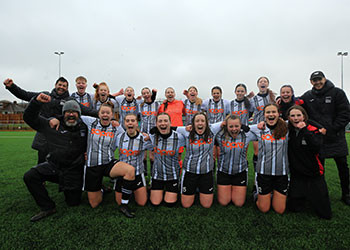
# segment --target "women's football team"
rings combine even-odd
[[[93,98],[92,108],[98,109],[99,118],[81,117],[91,131],[88,140],[87,158],[85,167],[84,188],[87,192],[90,205],[94,208],[101,203],[103,196],[102,176],[120,176],[115,181],[114,187],[116,202],[127,209],[124,214],[128,217],[134,217],[134,213],[126,206],[132,193],[138,206],[145,206],[148,200],[154,206],[164,205],[168,207],[175,206],[179,196],[183,207],[187,208],[192,206],[198,193],[200,205],[206,208],[211,207],[214,197],[214,177],[216,177],[218,203],[225,206],[232,202],[236,207],[242,207],[246,201],[248,180],[248,170],[247,152],[250,141],[254,149],[253,166],[248,169],[255,172],[255,184],[253,192],[253,199],[258,209],[265,214],[272,207],[275,212],[283,214],[288,206],[290,211],[301,211],[307,199],[320,218],[331,218],[331,211],[327,187],[318,154],[322,140],[321,127],[310,126],[306,111],[294,101],[293,88],[289,85],[283,85],[280,90],[280,97],[276,99],[275,94],[269,88],[269,81],[267,77],[261,77],[257,80],[258,94],[248,93],[246,85],[239,83],[235,87],[236,98],[231,101],[222,99],[222,90],[218,85],[211,89],[212,98],[203,100],[198,97],[198,89],[193,85],[182,93],[187,97],[183,100],[176,100],[175,90],[170,87],[165,90],[166,100],[162,103],[155,102],[157,91],[146,87],[141,90],[141,96],[136,99],[134,90],[131,86],[112,95],[106,83],[95,84],[96,92]],[[303,191],[311,184],[320,187],[312,189],[312,195],[306,196]],[[95,134],[100,129],[109,135],[103,140]],[[116,148],[119,153],[119,162],[113,158]],[[306,175],[304,169],[311,169],[314,175]],[[146,171],[148,159],[150,164],[150,172]],[[151,183],[145,183],[147,172]],[[185,150],[183,162],[181,155]],[[129,170],[130,165],[135,168]]]

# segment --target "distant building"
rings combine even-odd
[[[27,107],[28,103],[17,103],[16,101],[12,102],[6,100],[2,100],[1,102],[0,100],[0,114],[23,114],[26,107]]]

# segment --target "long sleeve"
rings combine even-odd
[[[43,117],[39,115],[42,104],[43,103],[41,103],[34,99],[32,99],[29,104],[24,113],[23,118],[26,123],[32,128],[40,132],[42,132],[48,125],[48,120]]]
[[[38,92],[30,92],[22,89],[15,84],[12,84],[11,87],[6,87],[13,95],[22,100],[27,101],[29,102],[33,97],[38,95],[40,93]]]

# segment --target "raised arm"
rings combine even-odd
[[[16,97],[22,100],[26,101],[30,101],[33,97],[38,95],[40,93],[38,92],[30,92],[22,89],[14,83],[12,79],[9,78],[4,81],[4,84],[9,91]]]
[[[32,128],[38,131],[42,131],[43,130],[47,127],[49,127],[49,121],[43,117],[39,115],[41,108],[44,103],[49,103],[51,99],[51,97],[50,96],[43,93],[40,93],[37,97],[32,99],[29,104],[24,113],[23,118],[26,123]]]

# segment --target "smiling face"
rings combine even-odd
[[[86,81],[82,79],[78,79],[76,82],[76,85],[77,91],[80,95],[84,95],[87,87],[87,85]]]
[[[165,114],[161,114],[157,116],[156,126],[161,134],[165,135],[170,133],[171,126],[171,122],[169,116]]]
[[[150,102],[151,100],[151,95],[152,97],[150,89],[146,88],[144,88],[143,90],[142,88],[141,95],[142,93],[142,98],[143,98],[145,102]]]
[[[239,99],[239,101],[243,100],[246,94],[246,91],[244,87],[242,86],[240,86],[236,88],[235,93],[238,101]]]
[[[168,102],[171,102],[175,100],[175,96],[176,96],[175,92],[173,88],[167,88],[165,92],[165,96]]]
[[[302,112],[302,111],[297,109],[293,109],[291,110],[290,110],[289,114],[288,119],[292,126],[297,127],[297,124],[301,122],[305,122],[305,117]]]
[[[100,101],[104,102],[104,100],[105,102],[109,94],[109,90],[107,86],[103,85],[100,85],[102,86],[99,86],[98,91],[98,93]]]
[[[127,87],[124,94],[126,98],[126,100],[130,101],[133,100],[135,93],[134,94],[134,89],[131,87]]]
[[[285,87],[281,88],[280,92],[281,100],[286,103],[288,103],[292,100],[293,92],[291,88],[289,87]]]
[[[238,119],[228,119],[227,122],[227,130],[232,137],[235,138],[236,138],[239,133],[240,133],[241,129],[241,121]]]
[[[212,92],[212,96],[214,101],[217,102],[222,98],[222,94],[220,90],[218,89],[213,89]]]
[[[326,82],[326,78],[324,77],[321,78],[320,76],[319,78],[315,78],[311,80],[310,81],[314,88],[318,90],[322,89],[324,86]]]
[[[194,87],[192,87],[188,89],[188,97],[191,102],[195,102],[198,95],[198,92],[196,88]]]
[[[68,84],[67,82],[59,81],[55,84],[55,89],[57,94],[60,95],[64,94],[68,89]]]
[[[265,122],[266,120],[267,125],[272,126],[276,125],[279,118],[279,114],[278,109],[277,107],[273,105],[270,105],[265,107],[264,112]]]
[[[128,114],[130,115],[126,115],[124,121],[124,125],[126,129],[129,136],[135,136],[137,133],[138,123],[136,115],[132,114]]]
[[[267,78],[263,77],[262,77],[258,80],[257,85],[259,89],[259,93],[263,94],[267,92],[267,89],[269,85],[269,82]]]
[[[108,126],[110,124],[111,120],[113,117],[113,112],[112,107],[108,106],[101,106],[100,110],[99,110],[98,114],[100,121],[100,123],[104,126]]]
[[[202,114],[198,114],[200,115],[195,116],[194,120],[194,124],[193,124],[195,131],[198,135],[200,135],[204,134],[205,131],[207,126],[206,116]]]
[[[76,126],[78,122],[79,116],[78,112],[70,110],[68,110],[64,112],[64,121],[66,125],[66,126],[71,127]]]

